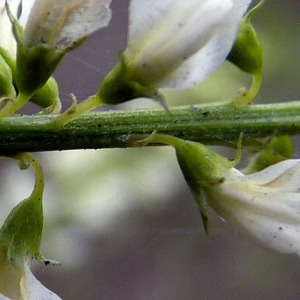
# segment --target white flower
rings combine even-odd
[[[300,253],[300,160],[287,160],[269,167],[257,173],[250,175],[244,175],[233,168],[224,170],[224,182],[210,187],[205,190],[208,204],[224,219],[232,222],[233,225],[267,248],[284,253]]]
[[[108,25],[111,15],[109,7],[111,0],[35,0],[34,4],[30,12],[25,29],[24,37],[27,44],[30,47],[43,43],[55,46],[61,46],[66,47],[99,29]]]
[[[27,103],[34,94],[45,85],[66,53],[81,45],[85,38],[92,33],[97,30],[108,25],[111,17],[111,12],[109,8],[110,0],[34,0],[22,0],[23,12],[19,21],[15,11],[10,10],[10,4],[9,2],[6,10],[13,27],[13,34],[17,43],[17,50],[13,64],[14,83],[19,93],[16,98],[5,104],[0,111],[0,118],[8,116],[14,113]],[[60,104],[55,104],[59,101],[55,98],[54,106],[50,107],[50,111],[60,110]],[[49,101],[43,102],[38,101],[42,104]]]
[[[199,207],[206,232],[208,228],[208,221],[207,204],[216,211],[219,216],[229,221],[254,241],[269,249],[284,253],[300,253],[300,160],[292,159],[283,161],[250,175],[244,175],[233,167],[239,159],[241,154],[241,139],[239,139],[238,146],[239,150],[235,161],[230,161],[203,145],[197,142],[182,140],[176,137],[162,134],[153,134],[146,139],[141,141],[136,145],[141,146],[150,143],[159,143],[171,145],[175,148],[178,162],[185,179],[191,190]]]
[[[152,85],[170,88],[182,88],[194,85],[206,77],[222,64],[230,51],[235,39],[238,25],[251,0],[163,0],[132,0],[130,4],[130,12],[128,46],[124,54],[127,65],[132,68],[136,78],[142,85]]]
[[[25,256],[20,266],[17,269],[13,264],[7,257],[7,252],[4,248],[0,248],[0,300],[20,300],[18,299],[27,300],[57,300],[62,299],[45,287],[35,278],[30,269],[30,259]]]

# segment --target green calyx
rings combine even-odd
[[[40,243],[43,225],[43,211],[42,200],[44,185],[44,181],[42,169],[39,163],[28,153],[24,153],[11,157],[19,162],[21,169],[28,168],[28,164],[35,170],[35,183],[33,191],[29,197],[21,202],[16,206],[15,206],[6,219],[0,230],[0,246],[7,248],[8,257],[16,267],[19,267],[24,256],[30,256],[33,258],[40,258],[41,256],[39,252]]]
[[[32,96],[36,91],[44,86],[57,67],[63,57],[65,53],[57,50],[50,46],[41,44],[36,46],[32,48],[28,48],[18,42],[18,48],[16,65],[17,65],[15,78],[17,87],[20,93]]]
[[[167,106],[164,97],[159,93],[158,89],[152,86],[146,86],[142,84],[134,78],[134,68],[128,65],[123,54],[121,52],[119,62],[108,74],[103,80],[97,93],[97,97],[100,99],[103,104],[114,105],[126,102],[136,98],[140,98],[143,97],[147,98],[151,98],[161,103],[161,105],[167,110]]]
[[[17,52],[15,76],[15,81],[18,91],[29,98],[33,93],[44,85],[52,74],[66,52],[54,48],[53,46],[46,44],[39,44],[31,47],[27,46],[27,43],[24,38],[24,29],[17,19],[13,16],[9,8],[8,4],[6,4],[7,12],[11,22],[14,36],[17,42]]]
[[[201,214],[205,232],[208,233],[209,229],[207,208],[206,205],[205,192],[212,187],[222,183],[225,180],[223,176],[224,171],[231,168],[236,164],[240,157],[241,137],[238,145],[239,151],[236,159],[232,162],[201,144],[196,142],[184,140],[168,135],[158,134],[155,132],[149,137],[134,144],[137,146],[143,146],[152,143],[166,144],[174,147],[175,149],[178,162],[184,177],[195,198]]]
[[[231,62],[245,72],[252,74],[256,74],[262,71],[262,49],[258,38],[255,30],[251,23],[251,19],[254,14],[260,9],[264,2],[264,0],[262,0],[253,9],[248,12],[239,25],[238,32],[235,42],[232,49],[227,58]]]

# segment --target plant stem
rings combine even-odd
[[[131,111],[112,111],[86,114],[73,121],[61,129],[54,125],[57,115],[14,116],[5,118],[0,121],[0,153],[9,154],[17,152],[49,151],[58,150],[128,147],[132,146],[132,140],[143,138],[151,133],[158,123],[158,133],[173,135],[183,139],[192,140],[212,145],[220,145],[235,146],[241,132],[243,132],[243,145],[249,145],[257,138],[263,138],[283,134],[292,135],[300,133],[300,101],[275,104],[257,105],[242,107],[236,107],[232,105],[212,104],[179,107],[170,109],[171,115],[167,114],[164,109]]]

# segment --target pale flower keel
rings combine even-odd
[[[209,205],[223,218],[229,221],[253,240],[258,242],[265,247],[283,253],[300,253],[300,160],[287,160],[269,167],[257,173],[250,175],[244,175],[235,169],[224,170],[223,174],[224,178],[224,182],[206,189],[206,198]]]

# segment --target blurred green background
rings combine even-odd
[[[42,163],[46,176],[46,188],[44,200],[45,212],[45,230],[42,242],[42,253],[47,257],[62,261],[62,267],[43,266],[39,263],[34,264],[36,274],[44,284],[65,299],[133,300],[216,299],[299,299],[300,258],[296,256],[280,255],[260,248],[242,236],[228,223],[221,221],[215,213],[211,212],[211,237],[205,236],[198,210],[177,165],[173,149],[166,147],[153,147],[141,149],[88,150],[44,153],[36,154]],[[300,69],[300,1],[266,0],[265,4],[253,21],[264,48],[264,83],[255,103],[263,103],[296,100],[300,98],[298,73]],[[67,56],[55,74],[60,87],[64,108],[70,105],[69,93],[74,93],[80,101],[96,91],[101,80],[117,61],[117,53],[126,47],[127,19],[128,0],[112,2],[113,18],[110,26],[92,35],[82,47]],[[226,62],[217,72],[194,89],[166,93],[170,106],[233,98],[239,88],[250,84],[249,77]],[[12,206],[25,197],[32,189],[33,180],[27,172],[21,172],[13,162],[2,160],[1,195],[1,218],[5,218]],[[131,103],[111,109],[134,109],[144,107],[160,107],[156,102],[136,100]],[[218,149],[231,159],[235,156],[234,150]],[[296,138],[296,158],[300,149]]]

